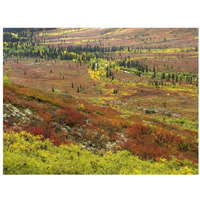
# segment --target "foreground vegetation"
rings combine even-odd
[[[140,160],[138,157],[134,156],[129,152],[124,150],[116,153],[108,152],[102,156],[94,154],[87,150],[82,150],[80,146],[74,145],[66,146],[68,145],[62,145],[58,147],[49,142],[49,140],[41,140],[41,136],[34,136],[26,132],[21,132],[19,133],[13,132],[4,133],[4,169],[3,167],[4,174],[198,174],[198,170],[197,165],[187,160],[181,161],[174,159],[170,161],[166,161],[166,159],[160,159],[160,162],[155,162],[151,160],[145,161]]]
[[[3,54],[4,76],[3,80],[4,88],[4,174],[198,174],[198,64],[197,29],[89,29],[17,29],[4,32]]]
[[[155,123],[147,124],[143,123],[142,118],[133,115],[126,119],[121,118],[121,113],[107,106],[95,106],[84,101],[72,98],[68,98],[52,93],[47,93],[37,90],[14,84],[4,83],[4,103],[9,106],[11,104],[17,107],[20,111],[13,115],[14,111],[13,109],[11,110],[12,114],[7,117],[4,122],[4,131],[13,130],[19,132],[23,130],[29,132],[34,135],[40,135],[49,140],[57,146],[62,144],[79,143],[85,140],[92,142],[92,144],[96,149],[116,151],[118,147],[129,151],[134,155],[139,156],[140,159],[148,160],[149,159],[159,160],[159,158],[164,158],[169,160],[175,157],[181,160],[187,159],[197,163],[198,161],[198,136],[197,132],[188,130],[181,130],[171,125]],[[24,117],[24,111],[29,108],[32,113],[25,121]],[[111,143],[115,143],[112,149],[107,149],[106,146]],[[12,124],[18,124],[17,126]]]

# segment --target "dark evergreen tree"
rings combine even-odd
[[[162,73],[161,79],[165,79],[165,73]]]

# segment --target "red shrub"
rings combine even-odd
[[[127,137],[132,139],[144,137],[144,135],[149,135],[150,133],[149,127],[144,125],[141,123],[137,123],[131,126],[131,127],[127,129]]]
[[[56,111],[57,117],[60,124],[64,123],[70,126],[80,126],[86,123],[85,122],[84,116],[77,111],[71,108],[66,108],[64,109],[60,109]]]
[[[167,132],[160,129],[158,131],[154,130],[154,131],[149,127],[140,123],[136,123],[129,128],[127,129],[127,133],[126,138],[127,136],[127,140],[122,146],[123,148],[144,159],[152,159],[156,160],[158,158],[163,158],[170,159],[171,157],[171,151],[176,152],[178,145],[180,144],[181,138],[177,136],[175,136]]]
[[[52,141],[54,145],[58,146],[62,144],[61,140],[60,140],[59,136],[54,133],[50,135],[49,140]]]
[[[29,127],[24,127],[23,129],[28,132],[29,132],[34,135],[41,135],[45,137],[43,138],[49,139],[54,145],[58,146],[62,144],[65,144],[70,145],[71,143],[71,141],[66,139],[66,135],[65,133],[57,134],[54,132],[54,129],[48,130],[46,130],[42,128],[39,126],[31,126]]]
[[[53,121],[53,115],[49,112],[40,112],[39,116],[40,114],[40,117],[42,117],[46,123],[47,121],[48,123]]]
[[[160,146],[164,146],[171,145],[175,146],[179,145],[181,141],[181,137],[174,135],[172,135],[172,134],[160,129],[159,130],[151,134],[151,139],[150,137],[151,141],[153,141],[155,143],[159,144]]]
[[[155,129],[151,129],[147,126],[144,125],[140,123],[138,123],[133,125],[129,128],[127,128],[126,141],[122,144],[122,148],[123,148],[144,159],[152,159],[157,160],[155,159],[163,157],[161,158],[171,159],[172,155],[173,155],[180,159],[189,159],[195,161],[198,159],[198,147],[194,140],[193,136],[188,137],[184,139],[179,136],[170,133],[166,131],[161,129],[157,130]]]
[[[28,127],[27,130],[29,132],[34,135],[41,135],[45,136],[45,130],[43,129],[39,126],[30,126],[32,127]]]
[[[141,158],[146,160],[151,159],[157,160],[155,159],[157,158],[165,158],[170,159],[171,157],[169,152],[166,148],[160,147],[156,145],[145,143],[140,142],[133,140],[128,140],[126,143],[125,149],[126,149],[135,155]]]

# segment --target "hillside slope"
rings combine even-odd
[[[198,166],[198,56],[198,29],[164,28],[86,28],[24,29],[4,30],[3,55],[3,93],[4,113],[3,117],[5,146],[5,168],[4,173],[24,173],[42,173],[39,168],[46,174],[50,173],[91,174],[129,174],[160,174],[196,174]],[[75,158],[75,161],[67,156],[65,161],[70,166],[76,164],[75,168],[70,169],[65,165],[62,169],[62,151]],[[32,137],[31,141],[25,142],[25,146],[16,147],[21,140],[24,144],[25,137]],[[15,155],[17,164],[8,165]],[[29,148],[33,150],[32,159],[28,159]],[[78,165],[79,154],[83,155],[83,162]],[[32,163],[37,169],[32,171],[28,162]],[[41,143],[35,150],[32,143]],[[52,154],[50,160],[46,159],[46,155]],[[42,149],[45,143],[50,149]],[[86,161],[91,156],[91,163]],[[54,169],[57,158],[58,166]],[[13,140],[8,138],[19,138]],[[150,171],[146,169],[149,165]]]

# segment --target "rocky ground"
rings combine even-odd
[[[87,149],[92,151],[94,153],[102,153],[106,151],[112,151],[112,152],[116,151],[119,147],[121,140],[116,141],[112,141],[107,139],[100,133],[96,131],[91,131],[90,129],[90,133],[89,137],[94,139],[91,139],[93,140],[88,139],[88,131],[85,127],[87,126],[85,125],[81,127],[70,127],[66,125],[64,126],[56,122],[52,122],[51,126],[55,129],[56,133],[66,133],[66,139],[70,139],[71,142],[75,144],[81,144],[83,149]],[[19,129],[23,129],[24,124],[28,124],[29,122],[34,121],[36,125],[38,123],[37,122],[45,120],[41,117],[37,116],[38,115],[29,109],[20,109],[16,107],[11,104],[4,104],[3,107],[4,112],[3,117],[4,124],[9,124],[9,126],[12,126],[15,130],[15,127],[18,131]],[[125,138],[120,132],[120,134],[125,141]],[[87,125],[90,125],[89,122]]]

